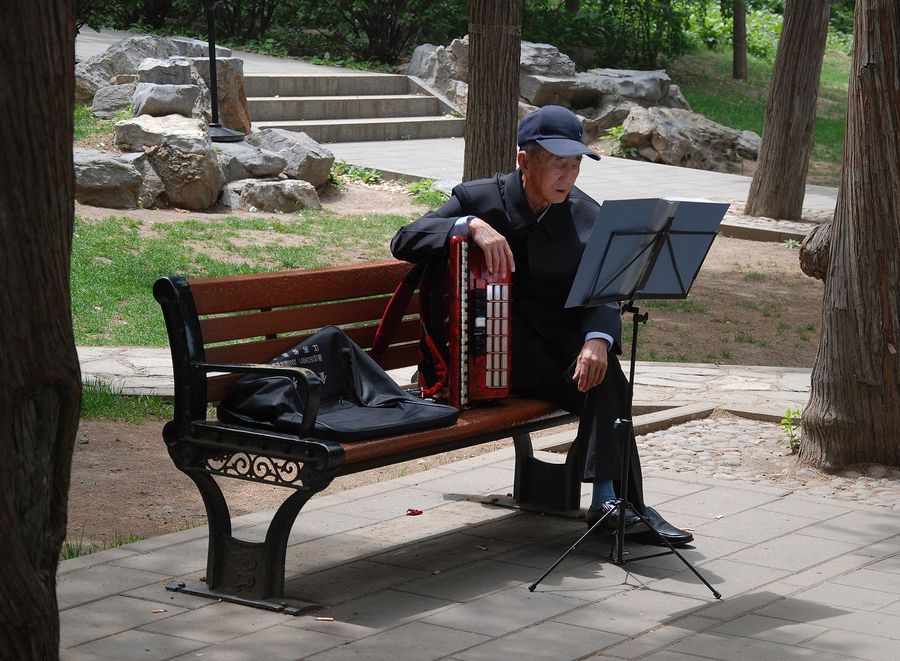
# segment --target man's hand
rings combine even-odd
[[[576,360],[576,366],[573,378],[580,392],[586,392],[603,381],[608,367],[608,350],[609,346],[606,340],[601,338],[594,338],[585,342]]]
[[[473,242],[481,248],[485,255],[487,268],[490,273],[498,273],[500,277],[505,277],[507,272],[511,273],[515,271],[515,266],[512,252],[504,236],[499,233],[486,222],[479,218],[473,218],[468,224],[469,235]]]

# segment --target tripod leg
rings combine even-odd
[[[571,546],[547,569],[543,575],[539,578],[527,589],[532,593],[542,581],[573,551],[576,549],[581,542],[594,532],[597,527],[602,525],[612,512],[608,511],[601,516],[592,526],[576,540],[572,546]]]

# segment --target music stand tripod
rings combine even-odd
[[[716,216],[715,208],[700,217],[699,227],[691,227],[691,221],[679,222],[694,209],[686,206],[681,218],[675,218],[680,205],[705,204],[650,200],[622,201],[642,203],[624,211],[644,216],[636,228],[612,232],[597,240],[592,236],[585,253],[597,256],[597,244],[605,241],[599,263],[582,260],[569,302],[572,302],[578,288],[584,289],[586,279],[590,279],[587,298],[581,304],[594,305],[613,302],[625,302],[622,312],[632,314],[632,337],[626,413],[628,417],[614,420],[614,435],[621,442],[623,455],[619,496],[613,501],[615,506],[609,509],[528,588],[531,592],[585,539],[606,522],[607,518],[617,513],[617,523],[609,557],[617,567],[634,561],[674,554],[709,589],[717,600],[722,596],[665,537],[656,530],[646,516],[627,500],[631,458],[633,389],[639,324],[647,322],[649,316],[633,304],[637,298],[686,298],[689,289],[709,249],[724,211],[715,219],[715,228],[710,227],[710,220]],[[623,558],[626,511],[634,513],[669,550],[635,557]],[[683,263],[679,264],[675,248],[690,245]],[[649,202],[657,202],[647,214]]]

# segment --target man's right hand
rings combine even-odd
[[[480,218],[474,218],[469,221],[468,226],[469,237],[481,248],[485,255],[488,271],[493,274],[498,273],[500,277],[505,277],[507,272],[512,273],[516,271],[512,251],[505,237]]]

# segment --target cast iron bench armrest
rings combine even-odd
[[[219,372],[253,374],[291,377],[300,388],[300,395],[305,403],[303,413],[303,420],[298,433],[298,437],[308,436],[314,428],[319,406],[321,381],[315,373],[306,368],[281,366],[266,364],[226,364],[199,362],[193,362],[192,368],[205,372]]]

